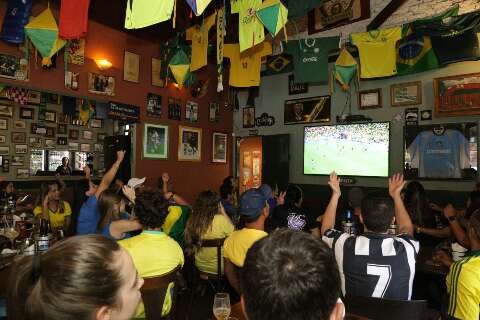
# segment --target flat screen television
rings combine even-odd
[[[390,122],[370,122],[368,123],[342,124],[318,126],[310,126],[304,128],[304,174],[309,175],[326,175],[335,170],[339,175],[354,176],[383,177],[388,177],[389,173],[389,158],[390,126]]]

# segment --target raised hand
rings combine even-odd
[[[328,184],[332,190],[333,194],[340,196],[341,195],[340,182],[340,181],[335,171],[333,171],[330,175]]]
[[[448,204],[443,210],[443,213],[444,215],[447,219],[451,217],[455,217],[457,214],[456,210],[455,209],[452,204]]]
[[[163,174],[162,172],[162,177],[161,177],[163,182],[166,183],[168,183],[170,179],[169,174],[165,172]]]
[[[123,160],[125,156],[126,151],[124,150],[120,150],[116,152],[117,160],[117,162],[121,163]]]
[[[285,204],[285,201],[286,191],[282,191],[276,198],[277,205],[281,205]]]
[[[135,202],[136,195],[135,194],[135,190],[127,185],[125,185],[122,187],[122,191],[125,196],[131,201],[129,202]]]
[[[389,180],[389,193],[392,198],[399,197],[401,196],[401,192],[405,185],[406,181],[404,181],[404,178],[402,174],[397,173],[390,177]]]

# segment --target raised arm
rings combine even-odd
[[[165,172],[166,173],[162,173],[162,190],[164,194],[167,194],[169,192],[168,188],[168,184],[170,179],[169,174]]]
[[[116,175],[122,161],[123,161],[125,154],[125,150],[120,150],[122,151],[117,151],[117,158],[115,162],[112,166],[106,173],[103,177],[96,191],[95,195],[97,199],[98,199],[100,195],[103,191],[107,189],[114,179]]]
[[[57,173],[55,176],[57,181],[59,185],[59,191],[61,192],[65,191],[66,187],[66,185],[62,178],[60,174]]]
[[[400,233],[405,233],[413,237],[413,233],[414,229],[409,215],[404,205],[403,200],[401,196],[401,192],[406,182],[404,180],[403,175],[397,173],[392,176],[389,180],[389,195],[393,198],[394,202],[395,210],[395,215],[396,221],[398,225]]]
[[[335,224],[335,220],[338,203],[341,193],[339,178],[335,172],[332,172],[330,175],[329,181],[328,183],[332,191],[332,195],[331,196],[330,201],[327,207],[322,221],[321,234],[323,236],[327,230],[334,228]]]
[[[448,204],[443,210],[444,215],[449,221],[450,228],[455,237],[456,241],[462,245],[463,247],[470,248],[470,243],[465,231],[464,231],[457,218],[457,213],[455,209],[452,204]]]

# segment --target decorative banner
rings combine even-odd
[[[140,108],[136,106],[123,104],[119,103],[110,102],[109,107],[108,114],[108,118],[112,119],[121,120],[129,122],[138,122],[140,118]]]
[[[217,17],[217,61],[217,92],[223,92],[223,70],[224,48],[224,40],[225,30],[224,9],[223,7],[217,11]]]
[[[295,83],[294,79],[294,75],[293,74],[289,76],[288,81],[288,87],[289,95],[292,95],[306,93],[308,92],[308,83]]]

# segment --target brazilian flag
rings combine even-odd
[[[411,33],[400,40],[397,45],[397,75],[404,75],[422,72],[439,68],[440,66],[436,55],[433,49],[430,37]]]

